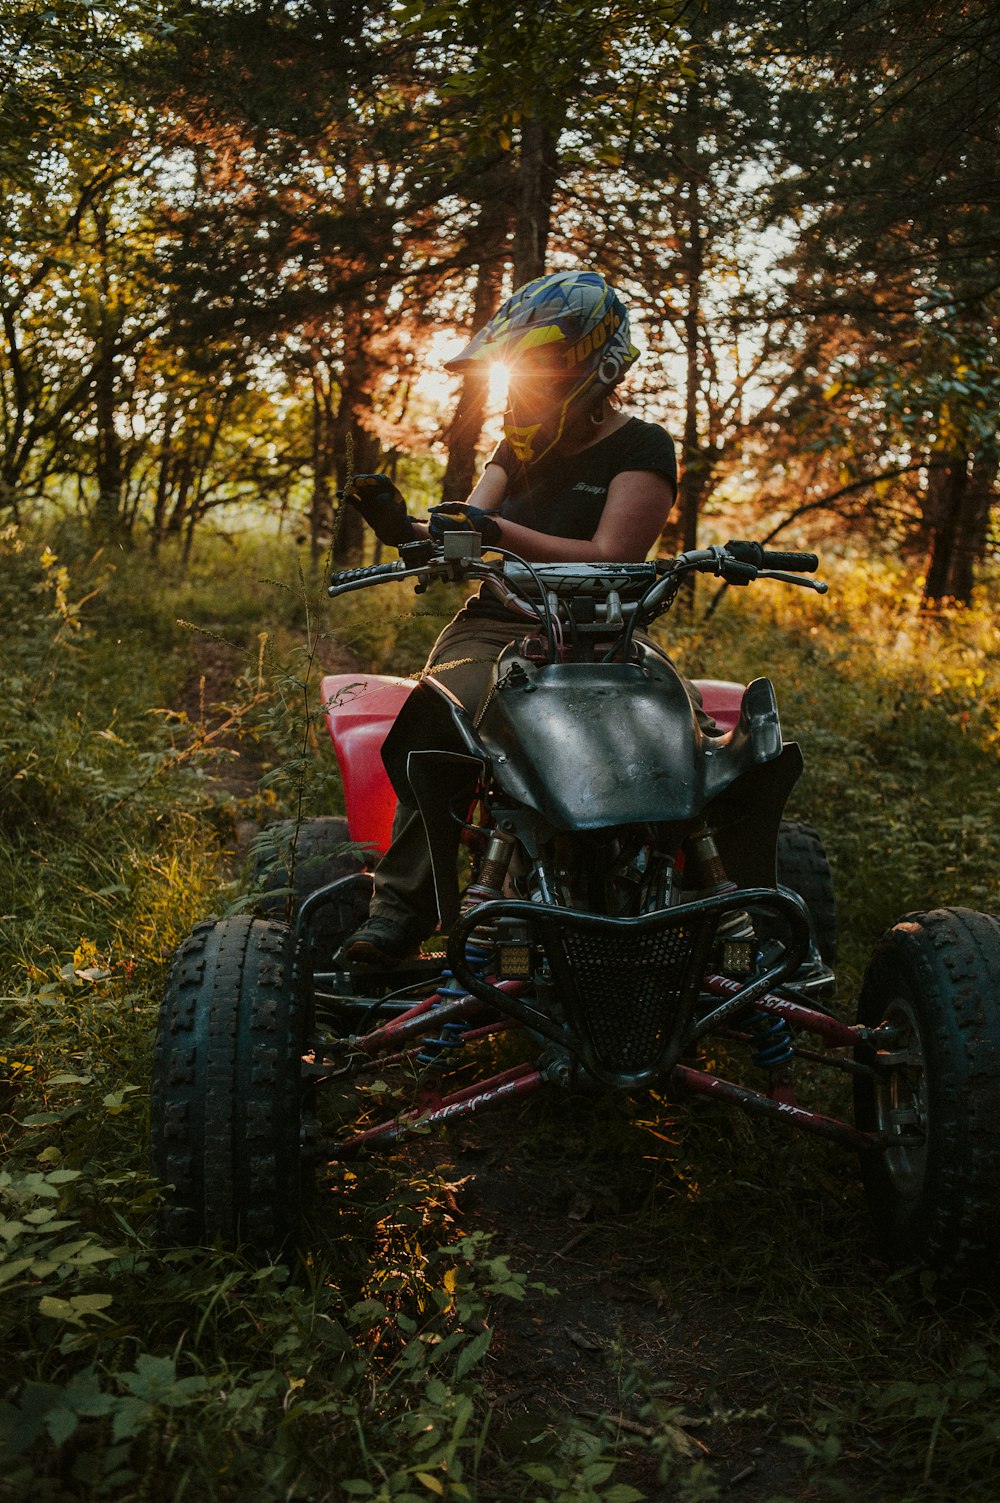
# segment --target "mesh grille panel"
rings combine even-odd
[[[684,1029],[700,981],[704,957],[713,935],[714,920],[661,926],[640,934],[576,926],[571,921],[547,927],[546,948],[561,1000],[571,1023],[589,1039],[599,1063],[608,1071],[632,1074],[654,1066]]]

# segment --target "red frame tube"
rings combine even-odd
[[[354,1079],[416,1058],[425,1046],[425,1039],[391,1055],[374,1055],[343,1076],[336,1069],[332,1070],[322,1061],[309,1067],[309,1073],[318,1078],[320,1084],[325,1079]],[[480,1027],[464,1031],[457,1042],[470,1044],[510,1028],[517,1028],[522,1026],[513,1020],[499,1019]]]
[[[482,1082],[473,1083],[443,1096],[433,1092],[426,1094],[418,1107],[399,1116],[367,1128],[333,1147],[335,1158],[349,1157],[368,1148],[398,1141],[416,1126],[429,1126],[470,1115],[478,1109],[516,1096],[530,1094],[547,1082],[535,1065],[519,1064]],[[767,1094],[679,1063],[669,1077],[670,1085],[693,1093],[719,1097],[753,1112],[778,1118],[800,1129],[856,1150],[886,1147],[886,1134],[864,1132],[843,1121],[797,1106],[781,1086]],[[434,1025],[457,1020],[483,1007],[473,996],[441,998],[437,992],[357,1042],[354,1047],[370,1056],[370,1064],[362,1065],[361,1071],[410,1059],[423,1047],[423,1038],[408,1048],[397,1047],[412,1037],[421,1035],[432,1019]],[[754,1007],[781,1017],[794,1026],[818,1035],[831,1047],[852,1048],[872,1034],[870,1029],[847,1023],[772,992],[756,1000]],[[727,999],[742,990],[740,983],[719,974],[706,975],[703,988],[712,995]],[[513,1019],[498,1018],[465,1032],[463,1038],[470,1042],[518,1025]],[[524,982],[492,983],[515,995],[524,989]]]
[[[431,1096],[432,1105],[428,1111],[428,1102],[399,1117],[363,1130],[336,1146],[335,1158],[350,1157],[370,1146],[397,1141],[416,1126],[423,1127],[470,1115],[482,1105],[491,1104],[516,1096],[530,1094],[544,1084],[543,1075],[533,1065],[521,1064],[500,1073],[483,1082],[472,1084],[446,1096]]]
[[[676,1065],[670,1077],[670,1084],[692,1092],[719,1097],[765,1115],[781,1118],[808,1132],[856,1149],[884,1148],[888,1140],[885,1134],[864,1132],[845,1122],[806,1110],[790,1103],[684,1065]]]
[[[802,1004],[771,993],[766,993],[754,1002],[753,1008],[767,1011],[782,1017],[795,1026],[817,1034],[834,1047],[853,1047],[870,1036],[870,1030],[859,1025],[850,1025],[826,1013],[816,1011]],[[724,976],[712,974],[705,976],[703,985],[705,991],[722,998],[732,997],[742,989],[742,984]]]
[[[484,1004],[470,994],[454,997],[436,992],[368,1034],[351,1041],[352,1049],[376,1058],[387,1049],[393,1049],[410,1037],[421,1034],[432,1018],[434,1026],[456,1021],[471,1013],[486,1011]],[[521,981],[498,982],[494,980],[490,983],[501,991],[516,995],[525,989],[525,983]],[[317,1064],[329,1063],[334,1069],[338,1061],[324,1057]]]

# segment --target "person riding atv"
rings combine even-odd
[[[665,429],[628,413],[618,402],[615,390],[640,353],[631,341],[628,314],[618,295],[598,273],[581,270],[544,275],[517,290],[446,368],[456,371],[498,361],[511,373],[504,437],[466,503],[435,507],[426,523],[410,519],[402,496],[384,475],[357,475],[344,494],[384,543],[396,546],[429,536],[437,541],[448,531],[475,530],[486,545],[500,545],[529,562],[641,562],[657,542],[674,504],[678,471],[673,442]],[[434,885],[423,822],[417,810],[401,802],[393,826],[392,844],[374,873],[374,892],[368,920],[344,943],[344,960],[385,965],[411,954],[437,925]],[[517,616],[485,586],[450,622],[435,643],[425,667],[474,715],[490,689],[495,660],[519,630]],[[714,728],[694,685],[686,684],[704,731]]]

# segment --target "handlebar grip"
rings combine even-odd
[[[406,572],[406,566],[401,559],[396,561],[340,571],[332,574],[327,593],[332,597],[372,584],[386,581]]]
[[[813,553],[775,551],[764,549],[762,553],[763,560],[762,567],[766,569],[776,569],[792,572],[813,573],[819,568],[819,557]]]
[[[731,540],[725,544],[725,552],[742,563],[753,565],[757,569],[772,569],[808,573],[815,572],[819,566],[819,557],[811,553],[769,550],[758,543],[739,540]]]

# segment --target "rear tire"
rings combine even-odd
[[[886,1022],[898,1030],[892,1051],[897,1060],[874,1076],[855,1076],[855,1118],[860,1129],[889,1133],[890,1148],[861,1153],[861,1172],[877,1234],[886,1253],[895,1262],[919,1264],[957,1281],[973,1282],[995,1272],[995,1256],[1000,1247],[1000,997],[1000,920],[968,909],[945,909],[907,915],[881,938],[866,969],[859,1004],[859,1022],[872,1028]],[[877,1056],[871,1046],[855,1051],[859,1062],[872,1064]]]
[[[309,1125],[309,1094],[303,1082],[302,1061],[312,1025],[308,973],[287,926],[244,916],[199,925],[175,953],[160,1013],[154,1065],[151,1118],[152,1172],[167,1186],[159,1227],[165,1240],[186,1245],[248,1245],[256,1252],[272,1256],[299,1241],[311,1172],[303,1167],[303,1138]]]
[[[363,876],[366,862],[355,853],[342,850],[351,843],[346,820],[339,817],[317,817],[298,822],[291,820],[277,822],[264,830],[265,839],[259,843],[252,876],[262,895],[255,906],[261,916],[294,922],[303,901],[318,889],[349,876]],[[359,881],[333,902],[318,906],[308,927],[314,969],[328,970],[340,945],[366,919],[371,895],[370,883]]]
[[[824,963],[832,968],[836,963],[838,948],[838,927],[833,876],[821,838],[813,828],[806,824],[794,821],[782,821],[778,835],[776,859],[778,883],[801,897],[809,913],[814,941]]]

